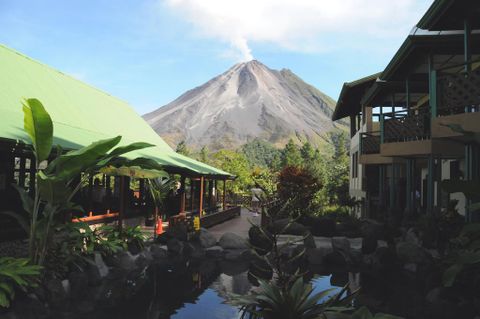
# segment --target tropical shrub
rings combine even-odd
[[[311,214],[312,205],[312,201],[315,195],[322,187],[319,180],[313,176],[310,172],[303,168],[294,166],[287,166],[279,173],[277,189],[278,197],[283,203],[288,203],[285,209],[292,217],[297,217],[302,215]]]
[[[140,226],[126,226],[121,230],[113,229],[106,233],[106,238],[105,238],[107,242],[111,242],[119,244],[124,250],[128,250],[132,245],[139,249],[143,249],[146,238],[146,236],[144,235]]]
[[[15,296],[15,289],[18,288],[25,290],[32,287],[36,287],[39,273],[40,275],[41,267],[37,265],[33,265],[29,264],[29,260],[25,258],[18,259],[9,257],[0,257],[0,307],[9,307],[11,302]]]
[[[151,178],[165,175],[160,166],[154,161],[139,158],[132,161],[119,157],[124,154],[136,150],[154,146],[147,143],[134,143],[124,146],[116,147],[121,140],[121,136],[98,141],[80,149],[64,153],[59,147],[52,153],[53,129],[53,123],[48,113],[40,101],[36,99],[27,99],[23,102],[24,120],[24,128],[30,139],[35,160],[35,167],[37,172],[35,178],[35,191],[32,199],[25,189],[17,187],[22,201],[24,211],[29,215],[26,219],[24,215],[11,212],[7,214],[16,218],[29,235],[29,255],[32,262],[43,266],[50,245],[51,247],[56,220],[61,213],[78,209],[81,209],[72,202],[74,196],[85,182],[90,175],[99,172],[121,175],[135,176],[139,175]],[[39,165],[50,159],[46,167]],[[54,152],[57,156],[52,159]]]

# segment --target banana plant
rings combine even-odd
[[[74,196],[91,175],[103,170],[108,173],[116,171],[117,175],[126,175],[139,177],[146,173],[150,177],[161,176],[165,175],[160,165],[153,161],[148,159],[127,160],[121,156],[129,152],[154,146],[148,143],[138,142],[123,146],[117,146],[121,140],[121,136],[100,140],[82,148],[64,153],[59,147],[53,153],[53,122],[48,112],[39,100],[32,98],[23,101],[24,123],[24,128],[30,139],[35,160],[36,174],[34,195],[32,199],[23,188],[16,187],[22,201],[23,208],[28,214],[27,220],[21,215],[10,212],[6,214],[16,218],[29,235],[29,255],[32,262],[39,265],[44,263],[49,244],[52,239],[53,227],[56,217],[63,212],[79,209],[72,201]],[[52,158],[55,152],[56,157],[45,166],[45,161]],[[146,169],[140,173],[141,169]]]

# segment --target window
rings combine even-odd
[[[358,152],[355,152],[352,156],[352,168],[351,173],[352,171],[352,178],[357,178],[358,176]]]

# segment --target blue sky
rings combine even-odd
[[[336,100],[343,82],[356,79],[383,69],[411,29],[433,0],[337,0],[82,0],[0,0],[0,42],[8,46],[129,102],[141,115],[171,101],[187,90],[199,85],[223,72],[236,63],[254,58],[275,69],[287,68]]]

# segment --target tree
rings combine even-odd
[[[178,143],[176,148],[176,152],[183,155],[188,156],[190,155],[190,151],[187,147],[185,140],[182,141]]]
[[[282,155],[282,164],[284,167],[289,166],[296,166],[298,167],[302,165],[303,161],[299,150],[292,139],[290,139],[286,145],[283,151]]]
[[[274,158],[279,156],[280,151],[271,144],[267,142],[257,138],[241,146],[241,151],[247,158],[249,162],[252,167],[256,166],[272,168],[272,163],[274,163]]]
[[[310,142],[306,141],[303,145],[300,151],[301,155],[303,159],[304,163],[308,164],[312,162],[314,159],[315,155],[315,151]]]
[[[340,132],[334,139],[335,150],[329,169],[329,175],[328,192],[331,203],[343,206],[347,206],[351,204],[351,200],[349,194],[349,159],[346,144],[346,136],[345,132]]]
[[[223,149],[217,152],[211,157],[212,159],[211,163],[212,165],[230,173],[236,176],[235,182],[227,183],[227,190],[237,194],[250,192],[249,191],[253,183],[251,172],[251,168],[249,164],[247,159],[244,154],[235,151]]]
[[[209,151],[207,147],[208,146],[203,146],[200,151],[199,158],[200,161],[204,163],[208,163],[209,161]]]

